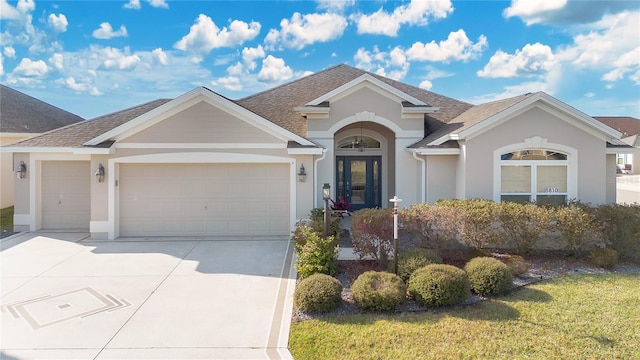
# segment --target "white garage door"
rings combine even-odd
[[[90,189],[92,177],[89,161],[42,161],[41,166],[41,189],[42,229],[89,229],[90,217]]]
[[[119,189],[120,236],[226,236],[230,235],[273,236],[289,236],[289,204],[290,194],[289,164],[120,164]]]

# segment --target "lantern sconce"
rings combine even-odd
[[[18,167],[15,171],[16,171],[16,177],[19,179],[24,179],[26,176],[27,171],[27,167],[24,161],[21,161]]]
[[[96,181],[99,183],[104,182],[105,176],[105,170],[104,166],[100,163],[95,173]]]
[[[324,183],[323,187],[322,188],[322,194],[323,200],[327,201],[330,199],[331,195],[330,187],[329,183]]]
[[[301,164],[299,171],[297,175],[298,175],[298,180],[301,182],[305,182],[307,174],[303,164]]]

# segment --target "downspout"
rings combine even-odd
[[[421,202],[424,203],[426,202],[426,160],[418,156],[416,149],[415,151],[411,151],[414,158],[420,162],[421,162]]]
[[[318,162],[326,158],[327,149],[323,147],[322,152],[322,156],[314,160],[314,166],[313,170],[314,174],[313,186],[314,202],[314,208],[318,208],[318,199],[317,192],[318,186],[317,188],[318,180],[318,172],[317,170],[318,166]]]

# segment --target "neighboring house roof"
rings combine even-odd
[[[83,147],[84,143],[110,130],[150,111],[170,101],[170,99],[160,99],[154,101],[102,116],[91,120],[73,124],[47,132],[39,136],[24,140],[12,145],[12,147],[53,147],[76,148]]]
[[[20,92],[4,85],[0,85],[0,132],[5,133],[42,133],[71,124],[80,122],[84,120],[83,118]]]
[[[629,146],[636,147],[640,148],[640,135],[633,135],[622,139],[622,141],[629,145]]]
[[[640,135],[640,119],[632,117],[615,116],[594,116],[594,120],[595,119],[618,131],[622,133],[622,137],[626,137],[634,135]]]

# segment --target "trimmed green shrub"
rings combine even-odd
[[[304,312],[327,312],[333,310],[339,306],[341,302],[341,298],[342,286],[339,280],[328,275],[322,274],[314,274],[300,281],[295,290],[294,295],[294,304],[297,309]]]
[[[546,230],[550,229],[550,211],[544,207],[529,203],[502,202],[498,205],[499,215],[505,242],[513,246],[517,253],[522,254],[530,254],[538,241]]]
[[[527,272],[529,267],[524,258],[518,255],[512,255],[502,261],[507,265],[507,266],[513,276],[519,276]]]
[[[362,209],[355,212],[352,217],[351,228],[351,237],[354,253],[358,254],[361,259],[368,256],[379,261],[382,266],[386,267],[388,255],[393,249],[392,238],[393,240],[393,217],[391,209]]]
[[[555,220],[555,227],[563,234],[567,241],[567,250],[569,254],[577,257],[581,252],[589,250],[597,245],[601,245],[598,236],[598,230],[596,224],[596,218],[593,210],[584,204],[578,203],[570,203],[570,204],[552,209]]]
[[[413,248],[404,252],[403,252],[398,255],[398,275],[403,281],[407,282],[413,272],[429,264],[440,264],[444,261],[438,254],[431,250],[422,248]],[[389,261],[388,272],[394,272],[395,261]]]
[[[458,221],[459,211],[453,208],[444,206],[429,205],[425,203],[411,205],[409,208],[404,208],[399,210],[399,219],[404,230],[419,238],[422,247],[440,250],[444,249],[457,248],[461,245],[457,239],[458,230],[460,222]]]
[[[310,226],[314,231],[322,236],[324,235],[324,208],[313,208],[310,213]],[[328,220],[328,236],[334,236],[335,238],[339,238],[342,232],[342,227],[341,222],[339,217],[330,216]]]
[[[334,275],[337,270],[336,263],[339,252],[339,248],[336,244],[333,237],[323,238],[307,226],[302,225],[298,227],[294,233],[295,245],[297,260],[295,266],[299,276],[302,279],[316,273],[321,273],[329,275]]]
[[[417,303],[422,306],[443,306],[456,304],[468,298],[470,294],[470,284],[467,274],[462,270],[452,265],[440,264],[430,264],[416,271],[411,275],[408,286],[408,290],[410,294]]]
[[[457,217],[459,224],[459,234],[463,242],[469,246],[477,249],[494,248],[498,247],[503,243],[498,224],[498,207],[496,203],[492,201],[479,199],[465,200],[454,200],[442,200],[437,202],[436,205],[443,206],[456,209],[459,213]]]
[[[616,267],[618,263],[618,253],[616,250],[607,248],[595,248],[590,251],[589,256],[592,263],[597,266],[606,269],[612,269]]]
[[[621,259],[631,260],[640,264],[640,204],[629,205],[625,204],[609,204],[599,206],[596,211],[596,216],[597,220],[600,225],[603,237],[609,247],[617,251]]]
[[[510,289],[513,283],[511,273],[508,267],[502,262],[494,258],[488,257],[479,257],[470,260],[464,268],[468,275],[472,290],[479,295],[485,295],[505,292]]]
[[[355,304],[359,308],[367,310],[387,311],[394,310],[403,304],[406,299],[406,286],[399,276],[385,272],[367,271],[359,276],[352,284],[351,289]]]

